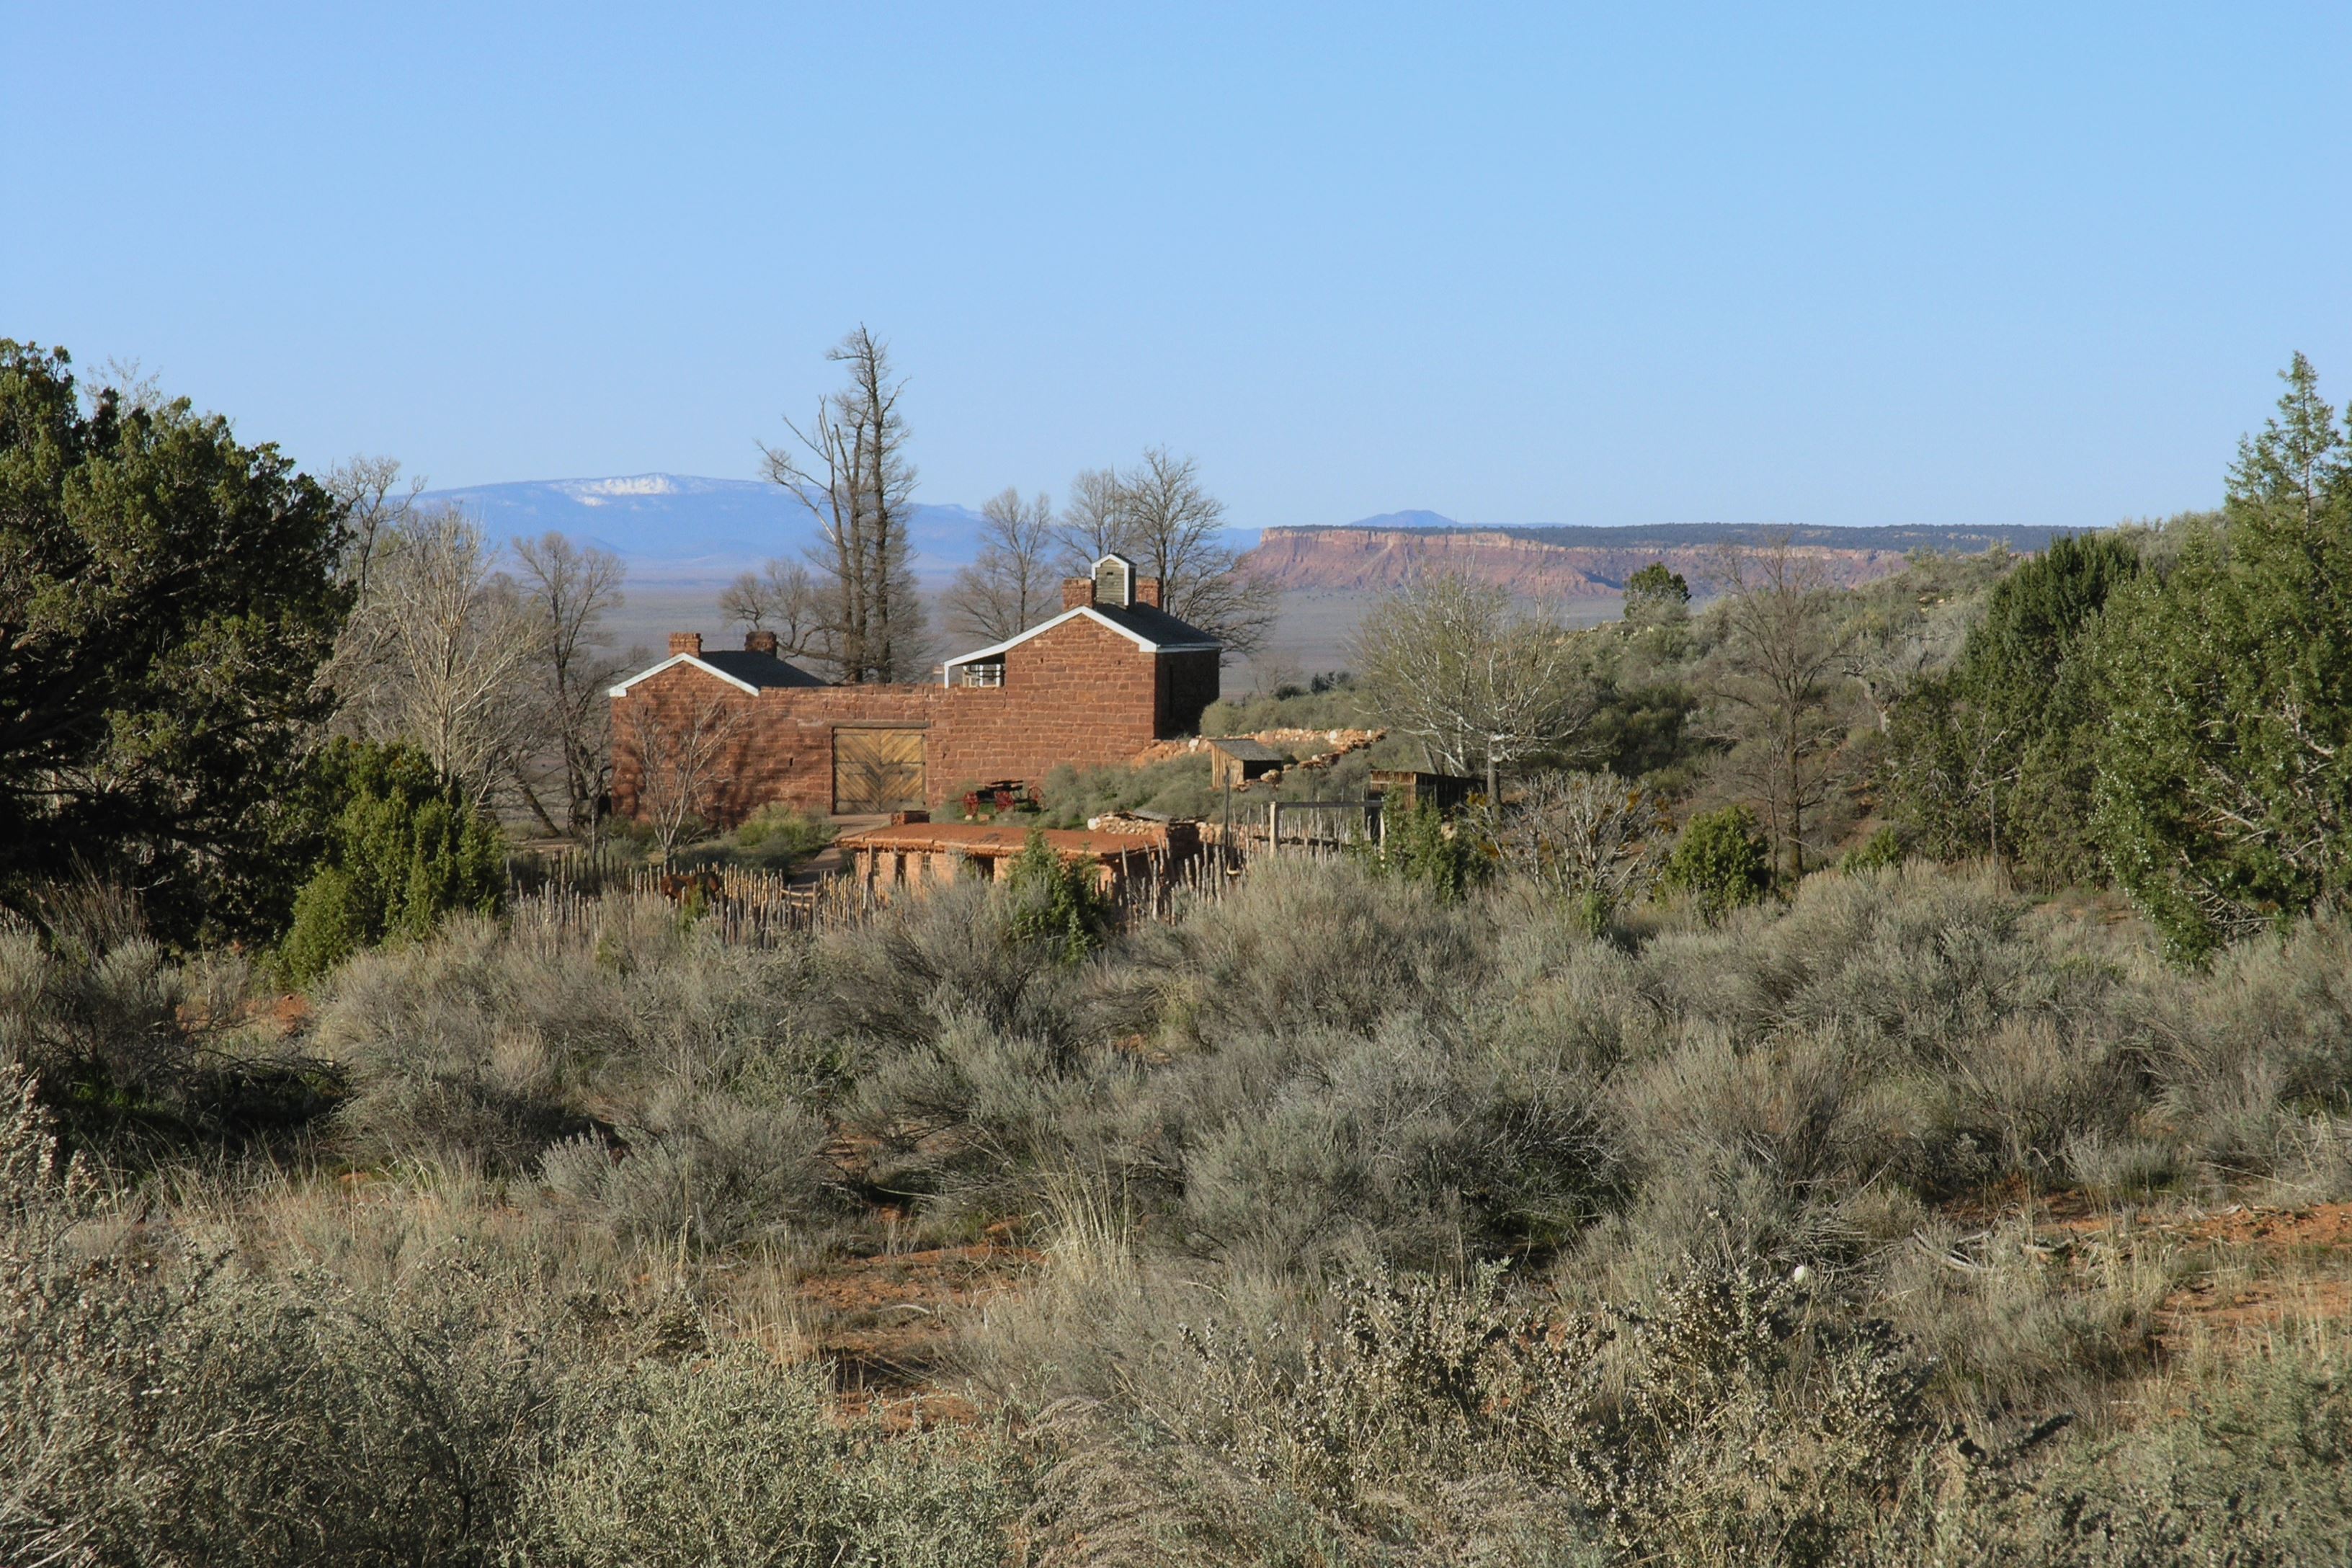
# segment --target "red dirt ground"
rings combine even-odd
[[[1007,1294],[1039,1260],[1038,1253],[991,1237],[976,1244],[835,1259],[816,1266],[801,1276],[795,1292],[810,1318],[814,1352],[833,1363],[846,1413],[877,1410],[888,1425],[971,1418],[967,1402],[934,1387],[961,1311]]]

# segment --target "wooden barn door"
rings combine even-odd
[[[912,729],[843,728],[834,731],[834,811],[842,815],[867,815],[918,808],[925,805],[924,731]]]

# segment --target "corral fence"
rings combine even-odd
[[[726,942],[766,946],[793,934],[863,924],[879,906],[871,890],[851,878],[836,877],[797,882],[782,871],[721,866],[671,871],[641,864],[598,863],[592,849],[569,856],[543,857],[539,864],[510,867],[509,909],[513,920],[559,931],[584,931],[599,926],[607,917],[606,900],[626,898],[665,900]]]
[[[797,879],[778,870],[720,865],[667,870],[644,864],[631,846],[594,845],[557,848],[509,858],[509,909],[516,922],[562,933],[593,931],[608,919],[607,898],[663,899],[724,942],[767,947],[797,933],[862,926],[890,900],[891,891],[848,874]],[[1238,819],[1201,824],[1199,853],[1145,866],[1125,878],[1116,913],[1120,923],[1173,918],[1186,902],[1222,899],[1255,858],[1344,854],[1377,847],[1383,842],[1381,802],[1372,799],[1274,802]]]

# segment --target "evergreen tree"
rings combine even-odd
[[[2139,571],[2138,550],[2125,535],[2104,533],[2059,540],[1997,584],[1950,672],[1924,680],[1896,706],[1890,726],[1888,766],[1894,814],[1943,858],[1990,853],[2012,864],[2025,879],[2047,888],[2096,880],[2102,870],[2091,837],[2091,797],[2100,713],[2086,639],[2108,597]]]
[[[2287,388],[2264,431],[2242,442],[2220,525],[2194,527],[2168,572],[2146,574],[2116,595],[2099,637],[2098,694],[2106,710],[2095,793],[2097,835],[2116,879],[2162,930],[2176,954],[2196,960],[2222,942],[2289,920],[2352,885],[2352,450],[2300,353],[2282,377]]]
[[[1771,889],[1772,870],[1769,847],[1753,812],[1746,805],[1735,805],[1695,816],[1686,826],[1660,875],[1661,885],[1685,893],[1708,922],[1717,921],[1731,910],[1761,901]]]
[[[1008,929],[1016,941],[1042,942],[1055,950],[1064,962],[1075,963],[1097,945],[1110,926],[1111,907],[1098,879],[1099,863],[1090,857],[1066,861],[1052,848],[1042,828],[1030,829],[1022,853],[1009,863],[1002,891],[1008,909]]]
[[[388,940],[423,938],[449,913],[466,910],[494,915],[501,905],[505,879],[503,839],[494,821],[414,747],[336,741],[316,762],[311,790],[331,813],[327,854],[296,898],[293,925],[280,951],[280,964],[289,981],[307,984],[360,949]]]
[[[342,506],[270,446],[242,446],[225,419],[137,394],[77,388],[66,353],[0,340],[0,901],[23,902],[37,885],[86,869],[135,889],[158,934],[173,941],[276,932],[315,847],[315,824],[299,810],[301,763],[333,700],[317,679],[349,603],[334,570],[342,548]]]

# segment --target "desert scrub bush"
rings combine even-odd
[[[9,1371],[0,1381],[0,1471],[10,1479],[0,1510],[0,1560],[103,1563],[488,1563],[552,1360],[534,1344],[528,1308],[459,1259],[424,1270],[396,1291],[360,1300],[320,1277],[247,1271],[163,1227],[124,1226],[90,1180],[60,1170],[50,1137],[20,1082],[10,1082],[14,1105],[0,1135],[0,1348]]]
[[[1501,1056],[1454,1028],[1429,1028],[1400,1015],[1367,1037],[1325,1028],[1264,1036],[1186,1058],[1158,1074],[1143,1090],[1136,1123],[1152,1128],[1147,1146],[1171,1162],[1181,1196],[1180,1220],[1189,1246],[1249,1270],[1313,1274],[1334,1261],[1459,1270],[1478,1257],[1552,1249],[1589,1222],[1618,1194],[1622,1160],[1592,1079],[1539,1055]]]
[[[1032,1037],[1003,1033],[975,1016],[951,1021],[935,1038],[877,1056],[840,1106],[841,1126],[867,1143],[865,1180],[879,1192],[925,1199],[929,1214],[942,1220],[960,1214],[991,1218],[1026,1212],[1039,1197],[1040,1183],[1075,1161],[1109,1170],[1120,1154],[1108,1123],[1118,1088],[1135,1076],[1129,1061],[1100,1047],[1060,1048]]]
[[[2352,1112],[2352,921],[2329,910],[2277,936],[2264,934],[2220,954],[2204,974],[2164,976],[2146,1009],[2161,1100],[2196,1157],[2224,1171],[2297,1176],[2315,1173],[2305,1130],[2312,1119],[2339,1119]]]
[[[1008,1529],[1027,1502],[1025,1471],[1012,1449],[986,1429],[900,1439],[865,1425],[842,1426],[826,1405],[824,1368],[780,1365],[751,1348],[730,1344],[684,1364],[654,1360],[603,1364],[567,1381],[553,1399],[544,1458],[522,1489],[509,1563],[580,1568],[660,1568],[663,1564],[828,1568],[857,1564],[961,1567],[1003,1560]]]
[[[1061,763],[1048,773],[1040,794],[1043,826],[1081,829],[1090,818],[1108,813],[1145,811],[1199,820],[1214,819],[1220,807],[1218,793],[1211,784],[1209,760],[1204,753],[1180,757],[1144,767],[1118,766],[1082,769]]]
[[[27,921],[0,911],[0,1062],[16,1062],[40,1084],[44,1102],[73,1146],[103,1150],[116,1161],[153,1162],[193,1148],[236,1147],[296,1131],[332,1109],[342,1084],[331,1068],[247,1028],[242,1014],[246,975],[233,955],[207,953],[173,959],[147,936],[133,903],[110,889],[86,889],[84,895],[122,904],[105,922],[58,921],[45,935]]]
[[[1147,928],[1126,946],[1124,956],[1134,969],[1160,972],[1160,1000],[1169,1031],[1193,1043],[1212,1045],[1227,1038],[1318,1026],[1361,1032],[1391,1012],[1443,1011],[1456,998],[1479,953],[1472,912],[1439,906],[1410,886],[1384,879],[1343,858],[1295,858],[1265,861],[1222,898],[1195,901],[1173,927]]]
[[[888,907],[863,928],[828,932],[815,953],[822,984],[819,1017],[824,1028],[868,1048],[886,1050],[932,1042],[956,1020],[973,1017],[1005,1034],[1038,1040],[1061,1052],[1073,1039],[1076,977],[1050,944],[1020,941],[1010,927],[1007,906],[986,884],[961,883]]]
[[[1737,805],[1695,816],[1685,827],[1667,858],[1658,879],[1666,889],[1685,894],[1706,921],[1716,921],[1730,910],[1760,901],[1771,887],[1770,852],[1749,808]]]
[[[550,1143],[589,1131],[593,1120],[642,1123],[660,1095],[734,1092],[754,1100],[821,1100],[839,1079],[835,1047],[810,1025],[812,979],[804,949],[729,947],[700,931],[682,929],[659,900],[606,898],[592,928],[572,932],[472,920],[452,922],[429,942],[359,956],[324,986],[313,1038],[351,1069],[355,1090],[341,1119],[351,1152],[376,1161],[420,1156],[507,1173],[525,1170]]]
[[[1588,1321],[1559,1323],[1506,1301],[1500,1268],[1485,1267],[1464,1286],[1379,1275],[1346,1279],[1336,1291],[1334,1321],[1319,1334],[1293,1324],[1178,1323],[1159,1414],[1179,1440],[1213,1454],[1282,1502],[1302,1507],[1349,1543],[1446,1544],[1472,1553],[1540,1545],[1572,1550],[1593,1533],[1566,1481],[1562,1459],[1600,1389],[1603,1332]]]
[[[2221,1563],[2267,1568],[2352,1560],[2352,1382],[2345,1376],[2341,1340],[2279,1343],[2233,1360],[2214,1376],[2159,1379],[2146,1391],[2151,1408],[2138,1423],[2085,1438],[2053,1417],[1989,1452],[1975,1443],[1923,1479],[1871,1544],[1868,1561],[1884,1564],[1971,1562],[2051,1564],[2072,1568],[2155,1568],[2181,1563]]]
[[[1207,1561],[1303,1562],[1409,1561],[1828,1563],[1850,1561],[1897,1504],[1926,1436],[1920,1366],[1884,1324],[1818,1314],[1776,1267],[1743,1259],[1686,1265],[1649,1308],[1564,1312],[1509,1300],[1500,1268],[1483,1267],[1459,1284],[1373,1274],[1342,1281],[1320,1326],[1307,1318],[1179,1323],[1135,1367],[1097,1442],[1133,1445],[1121,1481],[1068,1500],[1053,1526],[1071,1536],[1153,1518]],[[1114,1466],[1098,1448],[1089,1458],[1097,1476]]]
[[[1507,809],[1495,837],[1503,870],[1544,889],[1574,910],[1583,929],[1596,936],[1604,932],[1618,911],[1643,899],[1654,878],[1665,821],[1658,802],[1614,774],[1551,771],[1530,774]]]
[[[617,1133],[618,1147],[603,1136],[579,1135],[550,1148],[541,1161],[541,1181],[584,1219],[629,1240],[697,1252],[721,1251],[833,1216],[841,1208],[834,1191],[839,1175],[822,1156],[828,1132],[824,1121],[791,1104],[754,1106],[729,1097],[705,1094],[656,1109],[652,1125],[628,1128]]]
[[[771,805],[752,814],[732,834],[732,859],[781,870],[806,858],[833,842],[836,831],[826,822],[793,808]],[[698,858],[691,854],[685,858],[690,864]]]

